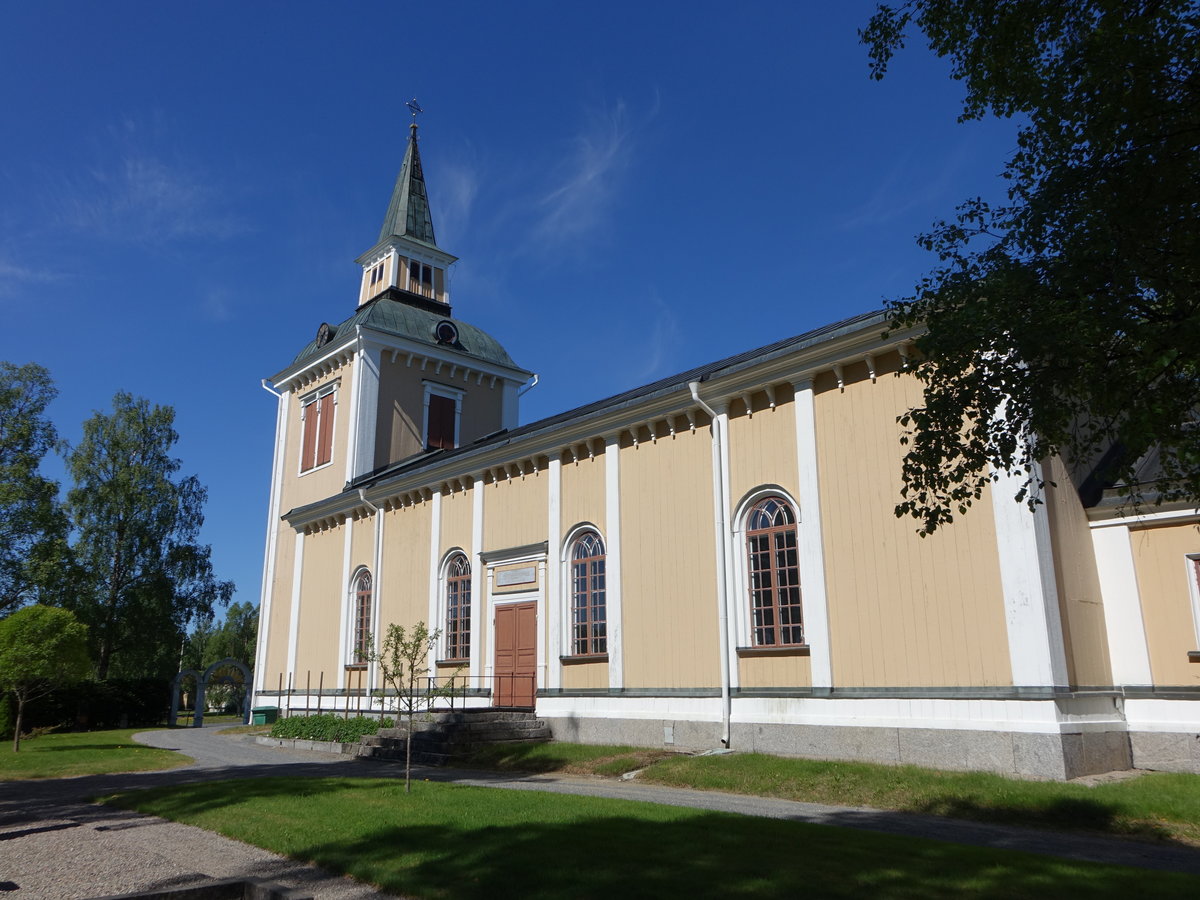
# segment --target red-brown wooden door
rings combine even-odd
[[[533,707],[536,687],[536,603],[520,603],[497,606],[495,617],[495,665],[494,705],[502,707]]]

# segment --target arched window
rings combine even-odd
[[[746,530],[752,641],[754,646],[791,646],[804,644],[796,523],[796,518],[791,506],[780,497],[768,496],[755,504],[748,512]]]
[[[445,627],[446,655],[447,660],[468,660],[470,653],[471,610],[471,570],[468,558],[463,553],[456,553],[446,564],[446,623]]]
[[[596,532],[586,532],[573,543],[571,554],[572,612],[571,653],[578,656],[603,654],[607,652],[606,627],[606,576],[605,567],[606,553],[603,541]]]
[[[352,616],[351,643],[348,666],[365,666],[368,660],[370,651],[372,596],[372,579],[369,570],[363,569],[354,578],[352,593]]]

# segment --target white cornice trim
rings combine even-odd
[[[432,459],[428,467],[387,477],[366,489],[366,495],[378,505],[404,494],[436,486],[467,471],[491,470],[518,462],[522,465],[558,456],[574,445],[580,445],[628,431],[636,435],[638,430],[667,418],[669,426],[661,431],[649,430],[651,441],[668,435],[672,427],[681,431],[686,416],[690,427],[700,413],[685,382],[664,392],[635,398],[623,403],[597,410],[585,418],[565,421],[465,454],[456,454],[442,462]],[[910,344],[915,332],[909,331],[883,338],[874,325],[817,345],[807,347],[761,362],[751,361],[704,381],[704,391],[711,404],[723,397],[731,399],[778,384],[799,382],[831,369],[839,361],[846,364],[863,361],[868,353],[875,357]],[[319,519],[347,513],[358,505],[357,494],[330,497],[326,502],[308,507],[303,516],[288,519],[294,528],[302,528]]]
[[[1114,512],[1113,517],[1090,521],[1089,526],[1093,529],[1117,526],[1131,526],[1176,521],[1181,524],[1200,520],[1200,510],[1190,507],[1182,509],[1143,514],[1124,516]]]

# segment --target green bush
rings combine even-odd
[[[355,742],[365,735],[375,734],[381,727],[390,728],[395,724],[391,718],[371,718],[361,715],[351,718],[343,718],[335,714],[321,714],[308,716],[296,716],[279,720],[273,725],[270,733],[271,737],[279,738],[350,743]]]
[[[112,678],[105,681],[87,681],[59,687],[27,707],[23,727],[28,730],[35,728],[59,728],[82,731],[157,725],[165,722],[170,703],[170,681],[155,678],[131,679]]]

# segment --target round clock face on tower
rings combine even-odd
[[[315,340],[317,347],[321,347],[330,341],[333,336],[333,327],[328,323],[323,323],[319,326]]]
[[[456,326],[450,320],[442,320],[436,324],[434,331],[437,342],[444,344],[453,344],[457,342],[458,338],[458,331]]]

